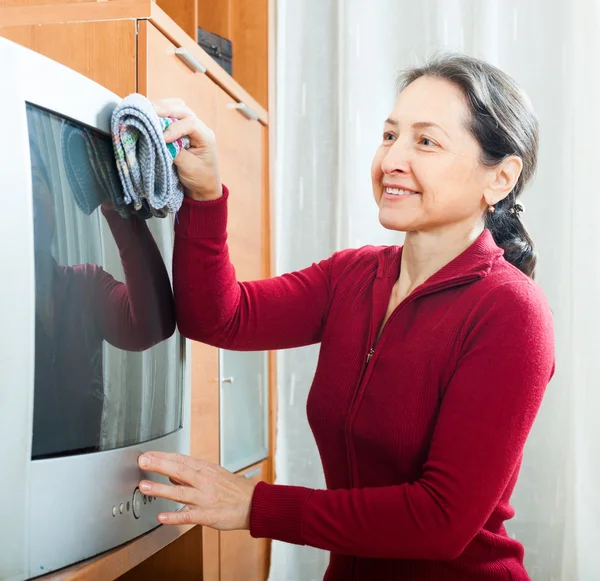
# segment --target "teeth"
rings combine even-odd
[[[392,195],[411,195],[417,193],[412,191],[396,188],[391,188],[387,187],[386,189],[385,187],[385,192]]]

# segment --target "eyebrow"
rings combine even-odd
[[[421,129],[433,127],[438,129],[442,131],[446,136],[450,137],[446,131],[439,125],[433,122],[423,121],[421,122],[417,122],[412,125],[413,128]],[[388,124],[397,127],[399,124],[397,120],[391,118],[385,119],[385,124]]]

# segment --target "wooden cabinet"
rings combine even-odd
[[[190,37],[197,39],[197,26],[229,39],[233,46],[233,76],[264,108],[268,108],[269,68],[268,64],[269,38],[273,33],[269,18],[270,4],[274,0],[157,0],[159,6],[165,10],[185,31]]]
[[[239,280],[254,280],[266,277],[262,231],[267,225],[263,200],[266,128],[256,119],[245,117],[254,113],[244,102],[231,96],[224,90],[216,85],[206,74],[194,71],[176,56],[177,47],[150,23],[143,21],[139,25],[140,62],[138,67],[139,75],[139,90],[152,100],[176,97],[182,99],[216,135],[222,181],[230,190],[228,225],[229,251]]]
[[[160,6],[171,9],[178,23],[191,35],[197,24],[196,17],[200,4],[190,8],[190,0],[113,0],[109,2],[90,0],[0,0],[0,35],[33,49],[87,76],[122,97],[134,92],[142,93],[151,99],[180,98],[216,133],[222,181],[230,188],[228,239],[230,253],[239,280],[254,280],[270,275],[270,223],[268,171],[268,114],[244,88],[225,73],[177,24],[164,13]],[[203,579],[207,581],[265,581],[268,575],[269,541],[252,539],[247,532],[240,531],[223,533],[198,527],[160,527],[141,538],[101,556],[50,576],[51,581],[65,580],[109,581],[120,577],[123,581],[177,579]],[[192,343],[191,454],[218,463],[221,457],[219,354],[217,349],[198,343]],[[242,472],[254,480],[269,480],[272,473],[272,447],[266,460]],[[253,78],[252,51],[246,50],[238,62],[249,66],[245,74],[238,68],[239,78]],[[273,357],[268,369],[269,400],[273,391]],[[275,432],[272,421],[264,430],[265,438]],[[266,20],[266,14],[253,14],[254,22]],[[266,84],[261,91],[262,101],[266,103]],[[265,58],[262,49],[257,51],[257,58]],[[271,412],[265,404],[262,416]]]
[[[266,581],[268,574],[268,558],[270,543],[267,539],[253,539],[247,531],[229,531],[220,533],[220,559],[221,581]],[[258,482],[262,480],[267,480],[268,465],[264,462],[241,472],[254,482]]]
[[[269,0],[203,0],[195,4],[198,26],[231,40],[233,47],[233,76],[263,107],[268,108],[268,79],[269,75],[268,64],[269,36]],[[176,7],[183,0],[162,0],[164,5],[170,4],[174,13],[181,9]]]
[[[184,100],[187,106],[209,127],[214,130],[216,125],[217,113],[217,95],[218,87],[206,74],[194,71],[177,56],[176,51],[178,47],[161,33],[153,24],[145,20],[138,23],[138,48],[139,52],[138,71],[138,91],[146,95],[151,101],[170,98],[178,98]]]
[[[264,278],[262,245],[255,242],[261,238],[264,224],[262,192],[263,184],[263,155],[265,130],[258,121],[246,118],[237,106],[244,107],[245,103],[233,99],[222,90],[218,88],[217,99],[217,116],[216,135],[222,181],[230,190],[228,225],[228,236],[230,255],[239,280],[244,281]]]
[[[127,573],[119,578],[119,581],[159,581],[166,580],[189,581],[200,581],[208,579],[203,574],[202,547],[202,527],[194,527],[180,538],[149,558]]]
[[[8,27],[0,28],[0,36],[32,49],[56,61],[61,63],[95,81],[122,97],[136,91],[136,55],[137,49],[136,20],[114,20],[99,22],[71,22],[58,24],[54,23]]]

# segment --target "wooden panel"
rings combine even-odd
[[[0,7],[9,7],[16,6],[20,7],[42,5],[46,5],[56,3],[56,0],[0,0]],[[84,2],[97,1],[95,0],[62,0],[62,3],[80,3]]]
[[[193,39],[197,39],[197,30],[196,25],[198,18],[197,0],[157,0],[158,5],[172,18],[183,31]]]
[[[205,459],[218,464],[220,458],[219,419],[219,386],[218,349],[196,342],[192,343],[192,400],[191,409],[192,419],[191,442],[191,456]],[[219,581],[219,551],[220,539],[218,531],[205,527],[202,532],[203,554],[203,569],[205,581]]]
[[[0,35],[29,48],[59,62],[95,81],[122,97],[136,91],[136,23],[132,20],[99,22],[58,24],[1,28]]]
[[[198,0],[198,26],[231,40],[233,45],[233,76],[260,104],[263,108],[268,109],[269,16],[269,0]]]
[[[180,98],[210,127],[215,129],[217,112],[217,87],[205,74],[193,72],[174,55],[175,46],[152,25],[146,22],[140,22],[139,33],[140,44],[139,83],[140,90],[152,100],[174,97]],[[219,463],[219,409],[218,354],[217,349],[195,342],[192,345],[192,404],[191,455],[203,458],[212,462]]]
[[[211,129],[216,130],[217,116],[217,87],[211,79],[203,74],[193,72],[174,55],[175,45],[150,23],[140,22],[139,29],[140,56],[139,75],[140,91],[153,100],[172,97],[181,98]],[[219,442],[219,411],[218,350],[209,346],[194,342],[192,348],[191,455],[218,463],[220,455]],[[218,531],[206,528],[201,531],[203,550],[203,580],[208,581],[219,581],[219,547],[220,539]]]
[[[151,21],[159,30],[177,46],[184,47],[207,68],[207,75],[229,94],[235,98],[245,103],[255,111],[259,117],[260,122],[266,125],[268,121],[268,113],[260,103],[255,99],[202,49],[195,41],[184,33],[178,25],[157,5],[152,2],[151,7]]]
[[[263,200],[262,217],[262,242],[263,277],[270,277],[274,271],[274,258],[273,245],[274,241],[272,219],[273,214],[271,205],[270,190],[270,165],[269,161],[270,157],[270,133],[272,129],[269,125],[262,128],[262,146],[263,146],[261,171],[262,171],[262,196]]]
[[[231,0],[232,5],[230,31],[233,48],[233,76],[264,108],[268,109],[268,60],[269,56],[268,45],[268,0]]]
[[[61,23],[72,23],[126,19],[148,19],[176,45],[184,47],[207,68],[207,74],[231,95],[248,104],[259,116],[261,123],[268,124],[268,115],[266,109],[239,83],[233,79],[204,51],[197,45],[195,34],[192,38],[152,0],[111,0],[105,1],[71,2],[66,1],[39,5],[21,6],[9,5],[3,8],[0,0],[0,30],[15,26]],[[20,0],[10,0],[15,3]],[[247,0],[251,6],[252,0]]]
[[[192,401],[191,405],[192,423],[190,455],[200,458],[219,464],[219,412],[218,349],[193,341],[192,346]]]
[[[205,459],[215,463],[219,463],[219,390],[218,349],[196,342],[192,343],[192,399],[191,410],[192,418],[191,451],[192,456]],[[219,561],[220,539],[218,531],[205,527],[202,531],[204,581],[219,581]]]
[[[119,577],[119,581],[161,581],[166,580],[189,581],[203,581],[202,562],[202,527],[195,527],[158,553],[154,555],[124,575]]]
[[[120,0],[73,2],[68,0],[56,1],[42,0],[23,4],[18,0],[9,0],[7,4],[0,0],[0,27],[18,26],[30,24],[40,24],[127,19],[148,18],[155,3],[153,0]]]
[[[140,20],[139,27],[139,90],[152,100],[168,98],[181,98],[208,126],[214,130],[216,125],[217,88],[213,81],[204,74],[193,71],[176,56],[175,52],[176,46],[151,24]]]
[[[221,567],[221,576],[220,581],[265,581],[268,577],[268,559],[269,543],[267,539],[253,539],[248,531],[230,531],[221,533],[221,551],[220,555]],[[256,482],[266,479],[266,463],[264,462],[242,472],[242,474],[253,474],[251,481]],[[258,473],[254,474],[257,469]]]
[[[237,110],[229,107],[235,103],[224,91],[218,90],[218,101],[217,128],[216,134],[221,175],[223,182],[230,189],[228,228],[228,240],[231,259],[236,269],[238,280],[243,281],[256,280],[264,277],[262,250],[263,205],[263,141],[264,135],[262,126],[256,121],[247,119]]]
[[[40,581],[113,581],[137,565],[141,563],[191,529],[190,525],[172,527],[160,526],[153,531],[129,543],[95,558],[62,570],[59,572],[36,578]]]
[[[230,26],[230,15],[231,7],[230,0],[198,0],[198,4],[197,25],[208,31],[219,35],[226,38],[230,38],[231,31]]]

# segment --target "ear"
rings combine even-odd
[[[523,168],[523,163],[521,158],[517,156],[510,156],[494,167],[490,169],[490,182],[484,193],[484,197],[487,205],[492,206],[496,204],[508,196],[516,184]]]

